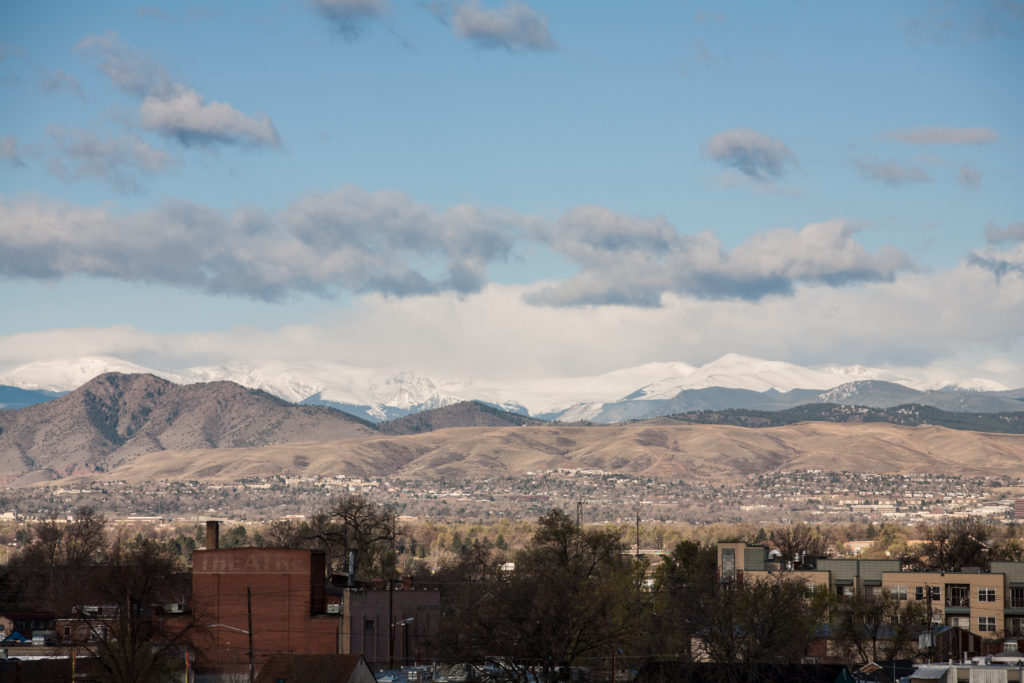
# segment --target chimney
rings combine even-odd
[[[219,550],[219,521],[206,521],[206,550]]]

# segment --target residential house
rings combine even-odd
[[[255,683],[376,683],[373,673],[361,655],[356,654],[342,655],[334,654],[304,655],[275,654],[268,657],[255,677]]]
[[[31,640],[34,631],[50,631],[54,629],[56,618],[54,614],[45,612],[6,612],[0,614],[0,641],[11,640]],[[20,635],[20,639],[16,635]]]

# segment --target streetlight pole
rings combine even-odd
[[[254,672],[254,659],[253,636],[251,593],[251,586],[247,586],[247,609],[248,625],[249,665],[249,683],[254,683],[255,679]]]
[[[248,610],[248,623],[250,628],[247,630],[224,624],[217,623],[205,625],[208,628],[224,628],[244,634],[248,636],[249,679],[250,683],[254,683],[254,660],[253,637],[251,607],[251,597],[250,588],[247,586]]]
[[[394,669],[394,651],[395,631],[398,626],[406,626],[414,621],[416,617],[410,617],[398,622],[391,621],[389,651],[389,669]],[[407,658],[407,652],[404,652],[405,658]]]

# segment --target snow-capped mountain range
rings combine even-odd
[[[991,412],[1024,408],[1017,394],[996,381],[970,378],[924,379],[887,370],[858,366],[832,366],[813,368],[728,353],[717,360],[698,367],[680,362],[657,362],[587,377],[553,377],[507,381],[459,380],[431,377],[408,369],[388,368],[367,369],[333,362],[288,363],[272,361],[258,364],[238,363],[180,369],[149,368],[114,357],[93,357],[40,361],[0,371],[0,386],[47,392],[71,391],[103,372],[150,373],[179,384],[225,380],[265,391],[291,402],[330,405],[375,422],[466,400],[479,400],[505,409],[548,419],[609,422],[702,409],[734,407],[776,409],[812,402],[854,403],[868,395],[876,402],[903,402],[907,396],[921,396],[930,405]]]

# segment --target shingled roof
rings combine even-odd
[[[257,683],[376,683],[374,676],[362,656],[358,654],[338,655],[306,654],[277,654],[269,657],[260,669],[255,679]]]

